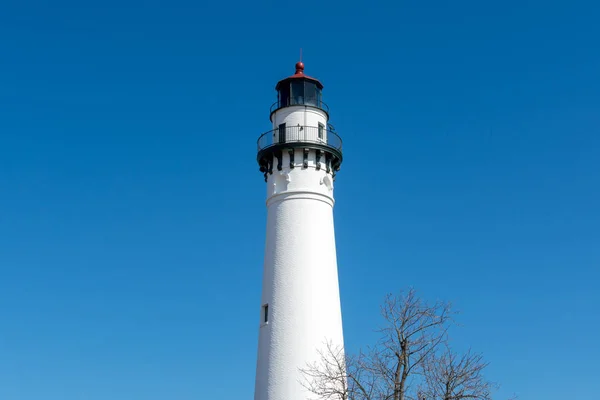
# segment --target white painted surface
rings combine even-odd
[[[320,123],[327,127],[327,114],[321,109],[309,106],[300,105],[296,106],[291,106],[283,108],[274,113],[272,120],[273,120],[273,129],[277,129],[280,124],[285,123],[287,127],[298,126],[312,126],[317,127],[319,122]]]
[[[335,345],[343,346],[343,338],[333,217],[333,178],[326,171],[323,156],[320,170],[316,170],[315,151],[309,153],[309,168],[302,168],[302,149],[295,152],[295,168],[289,169],[289,155],[284,151],[283,171],[273,170],[267,181],[267,225],[262,294],[260,306],[259,343],[254,400],[306,400],[312,398],[301,384],[303,376],[299,368],[305,368],[307,364],[319,360],[318,350],[323,348],[326,341],[330,341]],[[325,115],[322,111],[313,112],[302,107],[289,107],[275,113],[274,124],[282,123],[318,126],[318,122],[327,123]],[[269,321],[265,325],[262,310],[264,303],[269,305]],[[316,118],[306,123],[299,121],[305,118]]]

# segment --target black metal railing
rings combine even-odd
[[[277,110],[284,107],[302,105],[310,106],[322,109],[325,113],[329,114],[329,108],[327,104],[321,100],[314,98],[306,98],[302,96],[297,97],[293,97],[282,102],[278,101],[272,104],[270,108],[270,112],[271,114]]]
[[[257,146],[259,152],[269,147],[287,143],[300,143],[315,144],[328,147],[341,153],[342,149],[342,141],[339,135],[333,131],[324,127],[306,126],[290,126],[283,129],[278,128],[264,133],[260,136],[257,142]]]

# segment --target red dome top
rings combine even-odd
[[[306,75],[304,73],[304,66],[303,62],[300,61],[295,64],[295,70],[296,68],[295,74],[278,82],[277,87],[276,85],[276,90],[278,90],[281,84],[290,80],[295,79],[305,79],[310,80],[315,82],[320,89],[324,88],[323,87],[322,83],[317,79]]]

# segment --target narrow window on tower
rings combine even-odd
[[[324,128],[324,124],[320,123],[318,123],[318,138],[322,140],[323,138]]]
[[[263,305],[263,322],[264,324],[268,323],[268,319],[269,315],[268,313],[269,311],[268,304],[264,304],[266,305]]]

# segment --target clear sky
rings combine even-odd
[[[350,351],[370,342],[378,322],[378,307],[385,293],[413,286],[426,298],[451,300],[461,313],[452,336],[457,346],[483,352],[490,362],[489,377],[501,383],[500,400],[515,392],[523,399],[592,399],[598,397],[600,242],[600,5],[594,1],[505,0],[501,1],[216,1],[3,1],[0,8],[0,400],[76,400],[251,399],[253,395],[265,226],[265,184],[255,160],[257,136],[270,129],[269,112],[277,80],[292,74],[302,46],[307,73],[324,82],[324,98],[331,108],[331,121],[344,140],[344,163],[336,181],[336,233],[345,336]]]

